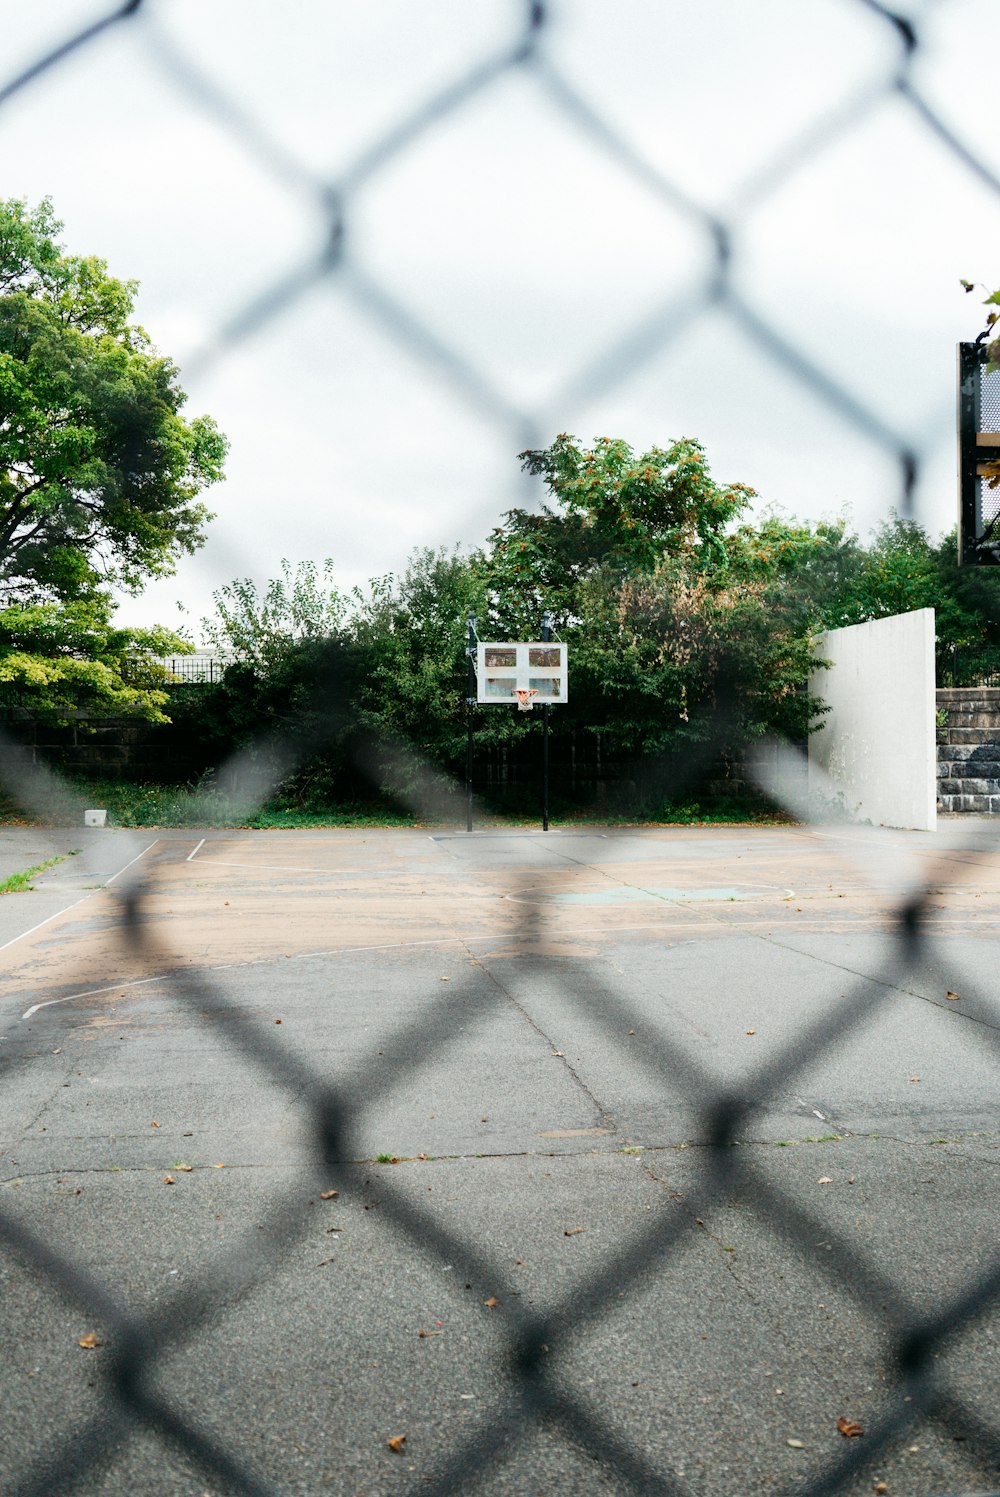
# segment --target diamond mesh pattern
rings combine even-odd
[[[176,96],[178,114],[193,105],[213,117],[245,159],[317,207],[323,227],[309,255],[269,281],[209,339],[201,365],[216,363],[262,326],[282,317],[319,283],[335,283],[405,359],[473,403],[491,425],[523,447],[545,432],[546,412],[510,399],[444,329],[429,325],[348,251],[346,234],[356,197],[443,119],[455,118],[514,76],[536,90],[580,140],[693,226],[702,239],[704,270],[695,286],[657,306],[599,359],[565,372],[564,391],[578,398],[613,389],[714,311],[721,311],[764,356],[789,372],[857,435],[892,460],[898,474],[897,508],[909,515],[923,452],[825,364],[813,343],[791,341],[745,296],[739,281],[741,234],[759,203],[888,103],[900,107],[949,154],[956,172],[970,172],[994,194],[1000,187],[986,162],[952,130],[920,88],[921,39],[914,23],[874,0],[842,0],[874,17],[893,53],[883,72],[862,94],[843,99],[822,122],[777,148],[750,189],[716,211],[696,201],[571,83],[549,41],[550,13],[540,1],[510,8],[519,33],[509,46],[469,63],[398,125],[371,139],[336,181],[323,181],[227,92],[208,59],[182,52],[157,28],[153,5],[131,0],[81,28],[0,89],[0,110],[70,63],[84,68],[91,51],[115,28],[135,27]],[[703,1144],[688,1201],[701,1218],[738,1192],[777,1238],[809,1261],[818,1285],[841,1291],[878,1318],[874,1331],[889,1345],[887,1399],[863,1440],[848,1439],[786,1488],[810,1497],[854,1491],[875,1457],[898,1446],[919,1415],[936,1422],[948,1440],[963,1440],[997,1481],[1000,1447],[995,1395],[986,1407],[939,1373],[939,1358],[957,1334],[988,1321],[1000,1295],[1000,1257],[995,1244],[980,1268],[928,1315],[863,1244],[803,1209],[738,1144],[756,1105],[797,1083],[805,1068],[869,1022],[921,963],[952,960],[937,950],[927,924],[934,886],[946,873],[945,862],[886,916],[898,940],[883,982],[845,980],[843,995],[799,1037],[737,1084],[723,1090],[701,1069],[682,1035],[648,1040],[634,1064],[650,1084],[671,1084],[697,1116]],[[258,1277],[290,1257],[306,1223],[300,1191],[275,1191],[251,1230],[150,1311],[140,1313],[124,1290],[77,1262],[58,1237],[28,1227],[19,1213],[0,1202],[0,1243],[7,1254],[29,1265],[46,1294],[67,1298],[99,1322],[111,1344],[101,1407],[84,1421],[51,1429],[45,1455],[3,1475],[5,1497],[93,1490],[130,1433],[179,1451],[214,1489],[258,1495],[283,1490],[253,1470],[236,1441],[163,1387],[167,1359],[197,1346],[219,1314],[233,1310]],[[387,1177],[379,1208],[394,1233],[418,1256],[446,1265],[502,1304],[490,1418],[445,1440],[437,1469],[417,1489],[436,1494],[477,1489],[537,1429],[595,1461],[600,1480],[616,1491],[678,1493],[692,1490],[679,1475],[621,1436],[615,1423],[554,1371],[549,1349],[617,1321],[621,1283],[670,1276],[682,1249],[682,1230],[675,1211],[660,1211],[616,1253],[574,1277],[560,1300],[541,1314],[520,1302],[510,1271],[456,1222],[448,1226]],[[252,1076],[281,1092],[307,1132],[309,1156],[326,1182],[360,1199],[368,1188],[367,1167],[353,1160],[360,1116],[388,1100],[423,1059],[452,1045],[466,995],[456,983],[383,1053],[361,1053],[335,1084],[247,1016],[220,981],[189,965],[183,953],[159,945],[151,886],[138,879],[128,890],[117,927],[106,932],[109,981],[123,951],[171,976],[173,992]],[[72,790],[7,744],[2,773],[11,791],[46,815],[79,811]],[[597,979],[565,998],[613,1046],[630,1027],[631,1008]],[[987,429],[1000,429],[1000,379],[993,377],[983,408]],[[542,985],[558,980],[542,954],[527,956],[526,977]],[[991,1063],[999,1059],[996,1015],[982,1023],[981,1050]],[[544,937],[546,914],[542,900],[526,907],[528,932]],[[270,785],[258,780],[247,802],[264,798]],[[286,768],[305,745],[288,745]],[[752,1372],[734,1365],[734,1385]],[[402,1470],[392,1490],[408,1487]]]

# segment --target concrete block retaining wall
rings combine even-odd
[[[939,811],[984,814],[1000,814],[1000,688],[996,687],[939,688],[936,695],[938,711],[947,712],[948,726],[939,729],[937,750],[938,804]]]

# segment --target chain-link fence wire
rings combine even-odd
[[[335,284],[399,351],[470,403],[517,448],[537,443],[560,404],[595,398],[667,350],[711,312],[721,310],[766,358],[776,363],[897,466],[899,513],[909,516],[925,450],[891,425],[821,361],[812,343],[791,341],[752,305],[738,285],[740,235],[758,206],[889,101],[897,101],[948,154],[956,172],[970,172],[1000,199],[1000,184],[984,159],[951,131],[920,87],[921,38],[913,21],[872,0],[843,0],[878,19],[896,48],[892,67],[767,157],[722,212],[708,209],[630,142],[570,81],[549,44],[551,12],[540,0],[510,9],[517,34],[506,48],[469,62],[452,81],[367,145],[335,180],[324,180],[219,83],[210,64],[170,39],[147,0],[130,0],[71,35],[0,90],[0,107],[123,27],[136,29],[183,109],[192,103],[214,119],[248,160],[319,208],[324,230],[311,255],[268,283],[218,328],[202,351],[198,367],[215,364],[322,284]],[[567,372],[558,395],[545,410],[515,402],[441,330],[395,296],[351,251],[348,229],[357,195],[444,119],[461,120],[464,109],[514,75],[525,79],[587,146],[696,228],[704,240],[705,268],[698,285],[669,293],[597,359]],[[276,1196],[263,1228],[209,1264],[195,1283],[153,1315],[135,1316],[123,1299],[78,1265],[68,1250],[28,1229],[13,1210],[0,1210],[0,1239],[59,1294],[68,1297],[108,1329],[111,1345],[104,1406],[84,1427],[57,1432],[41,1462],[6,1479],[16,1494],[70,1493],[109,1460],[121,1434],[140,1426],[172,1443],[236,1492],[255,1494],[280,1490],[248,1466],[233,1443],[208,1428],[156,1387],[156,1374],[168,1354],[193,1338],[289,1249],[306,1224],[299,1195]],[[412,1248],[454,1264],[469,1282],[501,1300],[506,1336],[502,1399],[472,1439],[456,1442],[421,1491],[443,1494],[475,1486],[476,1476],[543,1425],[591,1455],[625,1490],[684,1493],[684,1481],[658,1468],[559,1378],[552,1350],[616,1312],[618,1284],[669,1273],[678,1253],[680,1227],[666,1211],[539,1316],[521,1309],[505,1266],[411,1202],[389,1179],[381,1192],[385,1215]],[[681,1090],[698,1118],[705,1151],[691,1206],[703,1215],[740,1187],[767,1228],[804,1256],[821,1223],[767,1178],[746,1152],[732,1147],[752,1113],[843,1038],[871,1024],[902,978],[933,950],[926,914],[937,868],[897,899],[895,949],[885,964],[881,989],[862,981],[737,1089],[722,1089],[673,1035],[645,1036],[631,1053],[637,1067]],[[337,1086],[280,1048],[204,973],[185,970],[145,914],[151,885],[137,878],[124,893],[120,929],[108,936],[170,976],[175,995],[284,1091],[309,1119],[323,1180],[347,1194],[363,1186],[354,1141],[360,1114],[456,1042],[456,1018],[467,995],[458,983]],[[892,1342],[892,1399],[861,1442],[847,1440],[841,1459],[814,1471],[795,1488],[810,1497],[838,1493],[924,1416],[967,1438],[982,1463],[1000,1472],[1000,1427],[978,1414],[940,1375],[937,1355],[1000,1297],[1000,1255],[932,1314],[922,1311],[874,1259],[822,1221],[826,1253],[811,1265],[858,1301]],[[10,793],[46,819],[78,820],[80,795],[7,742],[3,776]],[[238,780],[248,809],[259,804],[315,745],[300,738],[245,754]],[[597,979],[570,1000],[615,1045],[631,1013],[621,997]],[[553,981],[552,968],[530,948],[548,918],[540,900],[526,917],[527,973]],[[387,749],[372,743],[365,758],[375,781],[385,772]],[[995,1051],[997,1029],[982,1026],[981,1044]],[[416,804],[428,809],[416,775]]]

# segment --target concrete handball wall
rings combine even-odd
[[[825,633],[817,642],[817,656],[831,661],[831,668],[814,672],[809,689],[829,706],[822,727],[809,738],[810,788],[822,791],[822,770],[852,818],[892,827],[931,830],[936,826],[935,647],[934,609],[925,609]]]

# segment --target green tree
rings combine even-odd
[[[215,615],[202,621],[202,633],[228,663],[222,681],[209,686],[196,685],[177,694],[174,734],[181,754],[193,739],[200,747],[199,769],[219,762],[239,748],[272,769],[286,796],[304,806],[324,797],[343,800],[358,779],[351,766],[357,711],[356,649],[348,627],[349,601],[334,583],[332,560],[321,563],[281,561],[281,573],[261,590],[252,579],[238,579],[214,593]]]
[[[165,722],[165,673],[154,657],[189,650],[190,646],[165,629],[131,629],[115,627],[111,621],[113,607],[107,595],[97,591],[86,597],[56,602],[23,603],[0,609],[0,703],[26,709],[32,716],[58,721],[81,712],[96,718],[112,716],[141,717],[153,722]]]
[[[180,416],[185,398],[172,361],[156,352],[144,330],[131,320],[137,283],[114,279],[102,259],[65,254],[57,238],[61,230],[48,199],[32,210],[21,200],[0,201],[0,589],[7,603],[83,597],[104,584],[136,592],[146,577],[170,574],[179,556],[202,545],[208,512],[197,496],[220,477],[227,444],[209,416],[186,421]]]
[[[21,200],[0,201],[0,701],[59,718],[71,712],[136,715],[162,720],[164,674],[152,657],[191,648],[167,629],[127,630],[113,627],[113,589],[137,592],[145,579],[171,573],[179,556],[200,547],[209,515],[198,494],[221,477],[227,442],[208,416],[185,422],[180,413],[185,400],[173,363],[156,352],[144,331],[132,321],[136,284],[112,278],[101,258],[67,255],[57,238],[62,230],[47,199],[32,210]]]

